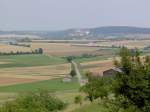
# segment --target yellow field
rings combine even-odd
[[[91,43],[87,44],[78,44],[80,45],[84,45],[82,46],[73,46],[73,44],[69,43],[56,43],[38,42],[36,43],[29,43],[31,44],[31,48],[33,49],[40,48],[40,47],[44,49],[45,54],[49,55],[58,56],[74,55],[78,55],[88,53],[95,53],[101,48],[103,47],[93,47],[87,46]],[[107,46],[111,47],[112,45],[119,46],[125,46],[129,48],[135,48],[135,47],[140,49],[150,45],[150,40],[122,40],[118,41],[104,41],[95,43],[94,45],[103,46]]]
[[[97,75],[97,74],[102,75],[102,73],[106,70],[110,69],[114,67],[113,62],[113,60],[111,59],[109,60],[95,61],[89,62],[81,63],[81,67],[85,68],[84,69],[84,71],[88,71],[93,73]]]
[[[30,44],[31,44],[31,48],[24,47],[18,46],[8,45],[4,44],[0,44],[0,52],[9,52],[14,51],[12,52],[22,51],[27,52],[25,51],[30,51],[34,50],[38,48],[43,48],[46,55],[59,56],[77,55],[78,55],[90,53],[95,53],[101,48],[103,47],[91,47],[87,45],[89,44],[79,44],[84,46],[73,46],[73,44],[69,43],[55,43],[41,42],[34,43],[34,42],[32,43],[27,43]],[[122,40],[118,41],[104,41],[95,43],[95,45],[102,46],[106,46],[107,48],[107,46],[111,47],[112,45],[119,46],[125,46],[129,48],[135,48],[135,47],[140,49],[150,45],[150,40]]]
[[[34,82],[32,81],[46,80],[50,79],[63,77],[68,74],[69,74],[69,73],[71,69],[71,65],[69,64],[61,64],[59,65],[44,66],[32,67],[23,67],[7,68],[1,68],[0,71],[0,83],[1,87],[3,85],[8,85],[21,83]]]
[[[10,45],[4,44],[0,44],[0,52],[5,53],[15,52],[19,51],[20,53],[20,51],[25,52],[31,52],[31,48],[18,46]]]
[[[60,56],[73,55],[78,55],[82,54],[89,53],[93,52],[99,49],[98,47],[85,47],[73,46],[69,43],[31,43],[31,45],[32,49],[41,48],[45,49],[44,50],[44,53],[48,55],[56,56]]]

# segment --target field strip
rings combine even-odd
[[[88,62],[80,63],[81,66],[85,66],[96,65],[103,64],[101,65],[106,64],[113,64],[113,60],[111,59],[107,60],[103,60],[97,61],[92,61]]]
[[[5,44],[0,44],[0,52],[7,52],[5,53],[11,52],[15,52],[19,51],[26,52],[31,52],[31,48],[24,47],[20,46],[17,46]]]
[[[52,79],[57,78],[61,78],[70,73],[71,67],[71,65],[69,64],[61,64],[59,65],[44,66],[32,67],[20,67],[10,68],[6,68],[0,69],[0,85],[7,85],[21,83],[31,82],[36,81]]]
[[[38,80],[32,79],[21,78],[17,78],[9,77],[11,78],[5,77],[0,77],[0,86],[13,85],[13,84],[26,83],[37,81]]]

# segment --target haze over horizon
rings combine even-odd
[[[150,1],[148,0],[93,0],[60,0],[10,0],[0,0],[0,30],[61,30],[73,28],[88,28],[104,26],[130,26],[145,27],[149,27],[150,29],[150,14],[147,13],[150,9],[149,5]]]

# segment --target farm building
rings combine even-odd
[[[111,76],[117,73],[122,73],[123,72],[121,68],[113,68],[108,70],[107,70],[103,72],[103,76]]]

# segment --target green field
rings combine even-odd
[[[29,55],[12,55],[4,56],[0,56],[0,62],[5,62],[4,64],[0,64],[0,68],[16,67],[26,67],[39,66],[43,66],[57,64],[66,63],[66,60],[62,58],[57,57],[53,57],[42,55],[33,54]]]
[[[119,50],[118,48],[110,48],[108,49],[101,49],[97,52],[104,52],[104,54],[97,56],[86,57],[82,56],[84,57],[79,57],[75,59],[76,62],[81,63],[91,61],[101,60],[105,60],[109,58],[111,58],[117,54]]]
[[[91,61],[101,60],[105,60],[111,57],[112,56],[97,56],[95,57],[85,58],[81,58],[75,59],[76,62],[81,63]]]
[[[42,81],[31,83],[23,84],[19,84],[7,86],[4,86],[0,87],[0,92],[22,92],[31,91],[36,92],[42,89],[50,91],[58,91],[73,90],[77,90],[80,86],[78,82],[77,83],[77,79],[73,79],[72,82],[68,83],[66,83],[62,82],[62,79],[53,79],[51,80]]]

